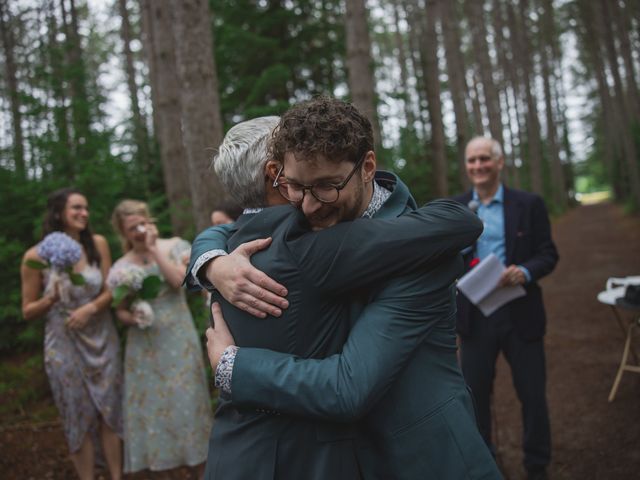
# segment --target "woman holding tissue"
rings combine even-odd
[[[190,244],[181,238],[161,239],[145,202],[126,199],[118,204],[112,215],[112,223],[121,240],[125,255],[114,264],[107,284],[113,289],[117,316],[128,328],[125,352],[124,425],[125,438],[124,469],[126,473],[148,469],[154,471],[168,470],[182,465],[199,466],[206,460],[208,441],[212,418],[201,348],[181,284],[185,273],[184,258],[189,256]],[[146,289],[158,278],[163,280],[158,289]]]
[[[104,237],[92,234],[89,225],[89,211],[86,197],[75,189],[67,188],[53,192],[48,198],[41,242],[26,252],[21,267],[23,317],[26,321],[45,316],[44,363],[55,402],[60,414],[72,462],[80,479],[93,479],[96,454],[102,448],[112,479],[121,479],[121,441],[122,427],[121,404],[121,368],[118,337],[108,308],[111,301],[110,292],[105,288],[104,280],[111,265],[111,258],[108,245]]]

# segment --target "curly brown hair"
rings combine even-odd
[[[321,96],[293,106],[282,116],[278,125],[274,130],[268,158],[283,163],[285,153],[293,153],[297,160],[314,160],[319,154],[331,161],[338,162],[348,161],[355,163],[369,151],[373,150],[373,133],[370,121],[351,104],[331,97]]]

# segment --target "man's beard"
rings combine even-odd
[[[344,204],[339,207],[334,207],[330,204],[324,206],[317,212],[307,219],[314,231],[321,230],[329,227],[341,222],[354,220],[360,217],[366,206],[363,206],[364,192],[364,186],[360,181],[352,195],[352,201],[348,204]]]

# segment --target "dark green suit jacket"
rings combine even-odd
[[[469,478],[497,478],[497,471],[475,428],[471,404],[455,362],[455,339],[453,332],[452,284],[461,266],[455,253],[479,235],[481,228],[475,216],[444,201],[432,204],[428,236],[411,244],[415,229],[402,221],[414,219],[414,214],[389,222],[356,221],[314,234],[298,236],[298,228],[305,230],[304,217],[279,217],[277,207],[251,219],[255,229],[242,224],[228,247],[272,233],[273,246],[252,259],[256,266],[289,288],[290,307],[281,319],[260,320],[223,305],[223,311],[240,348],[233,374],[233,401],[246,408],[235,409],[225,401],[218,410],[212,436],[208,473],[230,473],[236,478],[354,478],[358,476],[353,453],[351,424],[329,424],[326,419],[351,420],[374,408],[370,417],[358,424],[357,455],[365,478],[457,478],[462,471]],[[370,303],[342,353],[323,361],[303,361],[299,358],[319,358],[338,353],[347,337],[353,290],[375,284],[386,286],[369,290]],[[413,204],[405,185],[398,184],[378,215],[394,219]],[[420,266],[432,267],[437,256],[438,267],[430,274],[418,273],[385,282],[392,274]],[[237,472],[237,458],[253,459],[245,472]],[[286,412],[325,419],[317,422],[282,414]],[[204,253],[196,240],[192,259]],[[417,346],[422,344],[407,367],[402,371]],[[440,433],[451,431],[449,440],[443,439]],[[385,396],[396,375],[400,377]],[[279,353],[247,346],[271,348]],[[431,417],[441,426],[434,429]],[[439,476],[444,470],[453,476]]]

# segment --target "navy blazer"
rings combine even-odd
[[[514,300],[505,306],[519,334],[526,340],[540,339],[544,334],[546,327],[546,318],[541,289],[537,281],[552,271],[558,262],[559,256],[551,237],[551,229],[548,213],[543,200],[539,195],[508,188],[504,186],[504,218],[506,257],[506,263],[524,266],[531,274],[531,281],[524,286],[527,295]],[[459,334],[463,336],[473,335],[473,318],[483,314],[463,295],[457,294],[457,329]],[[452,198],[467,206],[472,198],[472,191]],[[464,256],[466,272],[470,269],[469,264],[473,257],[473,251]]]

